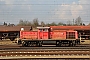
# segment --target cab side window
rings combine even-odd
[[[48,29],[43,29],[44,32],[48,32]]]

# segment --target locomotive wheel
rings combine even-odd
[[[62,42],[60,40],[59,42],[59,46],[62,46]]]
[[[69,47],[70,45],[71,47],[76,45],[76,42],[74,41],[70,41],[69,43]]]
[[[76,42],[74,41],[72,41],[72,46],[75,46],[76,44]]]
[[[71,48],[72,45],[72,41],[69,41],[69,45]]]
[[[42,46],[42,41],[39,41],[39,46]]]
[[[24,41],[22,41],[22,45],[23,47],[27,47],[28,45],[28,43]]]
[[[34,46],[37,46],[37,41],[36,43],[31,41],[27,42],[26,41],[26,46],[32,46],[30,47]]]
[[[77,44],[80,44],[80,41],[78,39]]]
[[[22,46],[24,47],[25,46],[25,42],[23,40],[22,42]]]
[[[37,41],[36,44],[36,46],[39,46],[39,41]]]
[[[25,47],[28,47],[28,42],[26,42],[25,45]]]
[[[36,44],[36,46],[40,46],[38,47],[42,46],[42,41],[37,41]]]
[[[59,42],[57,40],[56,42],[56,46],[59,46]]]
[[[28,46],[31,46],[31,42],[28,42]]]
[[[62,45],[61,41],[56,41],[56,46],[61,46]]]

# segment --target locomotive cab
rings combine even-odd
[[[50,37],[49,33],[50,31],[50,27],[37,27],[38,29],[38,39],[49,39]]]

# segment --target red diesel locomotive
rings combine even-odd
[[[22,46],[37,46],[48,45],[53,44],[57,46],[67,45],[70,46],[74,46],[79,43],[80,43],[80,40],[78,38],[78,32],[72,29],[61,29],[57,30],[59,29],[53,30],[53,29],[52,25],[51,27],[37,27],[38,30],[36,31],[24,31],[23,28],[20,32],[20,40],[18,41],[21,41]]]

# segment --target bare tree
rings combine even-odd
[[[39,22],[37,17],[36,19],[33,20],[33,26],[35,27],[39,26]]]
[[[70,20],[68,20],[67,23],[68,26],[71,26],[72,24]]]
[[[22,20],[21,19],[17,25],[22,26],[24,25],[24,21]]]
[[[41,26],[45,26],[45,24],[42,20],[41,22]]]
[[[57,25],[54,21],[53,23],[52,21],[51,26],[57,26]]]
[[[82,21],[80,15],[77,19],[76,17],[75,24],[76,25],[82,25]]]
[[[32,25],[31,22],[27,21],[20,20],[19,22],[20,23],[16,25],[20,26],[31,26]]]
[[[61,22],[60,22],[56,25],[61,26],[66,26],[66,24]]]

